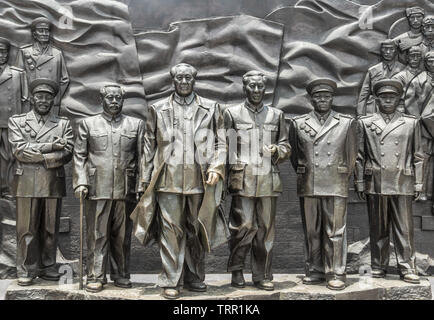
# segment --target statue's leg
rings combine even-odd
[[[232,198],[230,214],[229,215],[229,227],[231,235],[229,244],[230,248],[230,254],[228,262],[228,272],[243,270],[246,256],[250,251],[252,245],[252,241],[258,229],[256,221],[255,206],[257,199],[253,198],[243,197],[234,195]]]
[[[161,231],[160,240],[160,253],[162,261],[162,267],[163,269],[159,276],[157,284],[163,288],[175,288],[179,286],[184,265],[186,241],[186,235],[183,225],[185,202],[185,197],[181,194],[159,192],[157,195],[157,200],[160,210]]]
[[[346,225],[347,199],[342,197],[324,197],[323,200],[323,228],[324,235],[323,239],[324,257],[324,263],[326,278],[331,279],[337,278],[340,280],[345,281],[345,274],[347,250]]]
[[[389,196],[375,195],[367,195],[368,215],[369,219],[370,231],[371,264],[372,270],[380,270],[386,273],[389,262],[390,233],[389,200]]]
[[[414,235],[414,231],[412,209],[412,196],[393,196],[390,201],[391,217],[393,237],[398,269],[400,274],[404,275],[408,273],[416,273],[415,259]]]
[[[253,282],[256,282],[264,280],[272,280],[273,278],[271,270],[272,262],[272,255],[275,233],[275,223],[276,205],[277,197],[260,197],[256,203],[256,213],[255,218],[257,222],[257,231],[252,243],[252,252],[251,256],[252,266],[252,278]]]

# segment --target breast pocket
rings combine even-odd
[[[237,123],[235,126],[235,128],[237,132],[237,140],[238,144],[250,144],[250,140],[251,130],[253,128],[253,124],[241,123]]]
[[[90,149],[96,151],[104,151],[107,149],[108,137],[107,133],[93,132],[90,135],[89,141]]]
[[[277,139],[278,129],[279,129],[278,125],[270,124],[265,124],[263,125],[264,131],[264,144],[268,145],[269,144],[275,144],[275,143]]]
[[[135,132],[133,133],[121,133],[121,150],[126,152],[133,151],[135,148],[136,134]]]

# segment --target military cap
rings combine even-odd
[[[381,42],[380,41],[380,46],[389,45],[396,47],[397,46],[396,42],[391,39],[387,39],[385,40]]]
[[[429,51],[425,54],[424,58],[425,60],[430,58],[434,58],[434,51]]]
[[[49,28],[51,27],[51,23],[47,18],[43,17],[39,17],[32,21],[31,25],[31,29],[34,30],[38,25],[42,25],[42,27],[46,27]]]
[[[312,81],[308,84],[306,89],[310,96],[317,92],[329,92],[333,94],[336,90],[337,86],[336,82],[330,79],[324,78],[319,78],[321,79],[316,79]]]
[[[410,46],[409,53],[410,54],[414,52],[422,53],[422,48],[419,46],[412,46],[411,48]]]
[[[51,93],[55,96],[58,92],[59,88],[58,84],[54,81],[50,79],[43,78],[39,78],[31,82],[29,87],[32,94],[42,91]]]
[[[428,15],[430,16],[425,17],[422,23],[425,27],[425,25],[430,25],[434,24],[434,16],[432,15]]]
[[[425,15],[425,10],[422,8],[417,6],[415,7],[407,8],[406,11],[406,16],[409,17],[413,14],[420,14]]]
[[[5,44],[9,49],[10,46],[10,41],[5,38],[0,37],[0,42],[1,44]]]
[[[394,93],[400,96],[402,95],[403,91],[403,87],[401,83],[399,81],[391,79],[384,79],[379,81],[374,84],[374,92],[376,96],[378,96],[382,93]]]

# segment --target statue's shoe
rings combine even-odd
[[[19,277],[17,280],[17,284],[20,286],[29,286],[33,284],[33,279],[35,278],[31,277]]]
[[[254,284],[257,288],[268,291],[273,291],[274,289],[274,284],[269,280],[262,280],[260,281],[255,281]]]
[[[314,285],[319,284],[325,281],[325,277],[317,276],[305,276],[302,281],[304,283],[302,284],[310,285]]]
[[[406,274],[402,276],[401,275],[401,279],[406,282],[414,284],[418,284],[420,283],[420,279],[418,275],[411,273],[407,274]]]
[[[97,281],[95,282],[90,282],[86,284],[85,290],[88,292],[95,293],[99,292],[103,290],[103,284],[101,282]]]
[[[386,274],[383,270],[379,269],[373,269],[371,272],[372,277],[375,278],[385,278]]]
[[[332,279],[327,282],[327,288],[331,289],[332,290],[344,290],[346,286],[344,281],[337,279]]]
[[[167,299],[178,299],[180,295],[180,293],[178,289],[174,288],[164,288],[162,296]]]
[[[114,280],[114,284],[116,287],[127,288],[131,288],[132,286],[132,284],[130,280],[126,278],[118,278]]]
[[[186,282],[188,283],[184,283],[184,288],[190,291],[197,292],[205,292],[207,289],[207,285],[203,282]]]
[[[238,288],[245,288],[245,281],[242,270],[235,270],[237,271],[232,271],[232,275],[231,286]]]
[[[50,281],[59,281],[61,274],[55,271],[53,271],[49,270],[51,271],[46,271],[42,273],[39,277],[45,280]]]

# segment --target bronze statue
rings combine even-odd
[[[422,28],[422,24],[425,14],[425,10],[420,7],[412,7],[406,9],[405,13],[410,29],[409,31],[402,34],[393,39],[398,46],[400,53],[400,60],[406,64],[408,51],[411,47],[420,45],[423,41]]]
[[[304,284],[317,284],[326,280],[328,289],[341,290],[345,288],[347,247],[346,230],[347,201],[349,186],[349,181],[354,168],[357,151],[357,122],[350,116],[338,113],[331,109],[334,94],[338,85],[331,79],[318,79],[309,83],[307,88],[314,110],[307,114],[293,118],[291,122],[290,141],[293,151],[291,158],[292,164],[297,174],[297,192],[300,199],[303,227],[305,238],[305,271],[306,275],[303,279]]]
[[[373,87],[376,82],[385,78],[390,78],[404,69],[406,67],[396,59],[397,53],[397,47],[394,41],[390,40],[381,41],[381,48],[380,50],[382,61],[374,66],[370,67],[363,82],[360,92],[356,112],[357,116],[361,116],[374,113],[378,111],[373,94]]]
[[[424,18],[422,26],[423,40],[421,44],[420,44],[422,51],[422,55],[424,56],[427,52],[432,51],[434,50],[434,15],[431,15]]]
[[[405,69],[393,76],[392,79],[400,81],[403,87],[404,95],[403,93],[403,98],[405,98],[405,93],[410,83],[417,75],[423,71],[423,66],[422,62],[423,60],[422,53],[422,49],[418,46],[413,46],[408,49],[407,60],[407,64]],[[397,111],[404,112],[404,109],[400,110]],[[401,105],[404,107],[404,104]]]
[[[76,197],[82,196],[86,198],[87,249],[87,276],[86,291],[93,292],[101,291],[105,282],[108,258],[110,255],[111,271],[111,278],[117,287],[127,288],[131,287],[129,268],[129,263],[132,223],[130,215],[136,204],[136,195],[144,191],[140,182],[140,167],[143,151],[144,122],[139,119],[121,114],[125,93],[119,85],[105,85],[100,92],[103,108],[103,113],[82,120],[79,125],[75,144],[73,168],[73,186]]]
[[[164,289],[163,296],[170,299],[179,298],[179,287],[183,284],[186,289],[199,292],[206,291],[204,263],[205,251],[209,250],[208,244],[214,242],[213,235],[200,231],[206,222],[224,224],[224,222],[213,218],[220,202],[221,188],[214,187],[224,180],[225,172],[226,145],[222,114],[218,103],[204,98],[193,91],[197,72],[193,66],[182,63],[173,67],[170,72],[176,91],[165,99],[149,107],[145,130],[143,180],[146,186],[146,191],[132,216],[135,222],[135,235],[143,244],[147,244],[155,235],[153,225],[157,225],[160,230],[158,236],[163,268],[158,280],[158,285]],[[216,237],[225,237],[224,233],[216,233]],[[214,228],[205,228],[205,230],[219,230]],[[203,220],[199,219],[203,213]],[[155,210],[159,211],[158,217]]]
[[[266,77],[260,71],[249,71],[243,77],[243,86],[246,99],[243,103],[226,109],[224,113],[225,128],[229,137],[229,158],[228,189],[232,196],[229,226],[231,232],[230,253],[228,264],[228,271],[232,272],[232,286],[240,288],[246,287],[243,272],[246,255],[250,252],[252,264],[252,278],[256,287],[265,290],[273,290],[275,285],[271,282],[273,278],[271,270],[273,245],[275,233],[276,200],[283,190],[278,165],[290,156],[291,148],[288,142],[288,133],[283,112],[270,106],[265,106],[263,102],[266,86]]]
[[[370,239],[372,276],[378,278],[385,277],[389,261],[390,228],[392,232],[399,273],[404,282],[419,283],[415,263],[415,255],[412,204],[413,198],[418,199],[423,188],[422,180],[424,156],[422,148],[420,126],[418,119],[414,116],[400,113],[396,111],[403,89],[399,80],[385,79],[374,84],[374,90],[379,107],[379,112],[359,118],[359,150],[356,165],[356,190],[361,199],[367,199],[370,228]]]
[[[26,76],[24,70],[8,65],[10,42],[6,39],[0,37],[0,105],[1,109],[0,116],[0,196],[6,198],[10,198],[10,187],[11,173],[13,166],[14,160],[8,139],[8,121],[11,116],[28,111],[28,89]]]
[[[17,262],[18,284],[24,286],[31,285],[34,278],[38,276],[46,280],[57,281],[60,276],[56,269],[56,251],[62,199],[66,194],[64,165],[72,159],[73,143],[72,129],[67,118],[57,116],[51,111],[58,89],[58,85],[50,79],[35,79],[30,85],[32,111],[11,117],[8,124],[9,136],[12,152],[17,161],[17,167],[15,173],[13,187],[13,195],[16,199],[17,255]]]
[[[34,43],[23,46],[20,49],[17,56],[16,66],[25,70],[26,72],[29,83],[35,79],[40,78],[48,78],[59,84],[59,91],[55,98],[53,112],[59,112],[61,100],[65,93],[70,82],[67,67],[61,50],[53,46],[51,42],[51,22],[43,16],[34,20],[31,25],[31,30]]]
[[[425,70],[414,77],[410,83],[408,84],[404,99],[405,113],[415,116],[419,118],[424,114],[432,111],[427,106],[431,103],[434,92],[434,51],[430,51],[425,54],[424,61]],[[424,187],[419,200],[426,200],[432,197],[433,171],[433,158],[432,154],[433,150],[433,144],[432,137],[427,131],[424,126],[421,126],[422,142],[422,147],[424,152],[425,158],[423,180]]]

